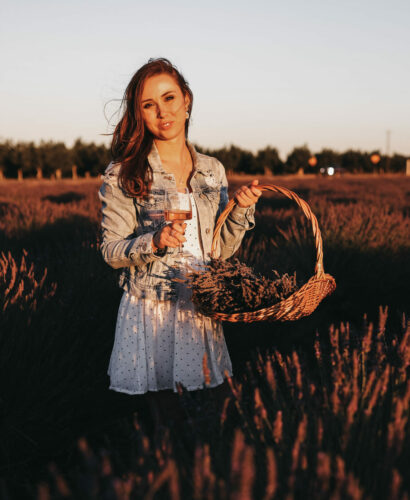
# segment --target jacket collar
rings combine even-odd
[[[166,173],[163,167],[158,150],[156,146],[155,141],[153,141],[151,150],[147,158],[153,172],[157,172]],[[193,162],[193,170],[198,172],[205,173],[208,169],[205,168],[205,163],[201,157],[199,156],[194,147],[189,141],[186,141],[187,146],[191,154]]]

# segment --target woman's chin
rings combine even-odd
[[[154,133],[154,137],[160,140],[171,140],[179,138],[181,136],[185,137],[185,129],[181,130],[177,131],[177,130],[170,128],[172,129],[164,130],[159,130]]]

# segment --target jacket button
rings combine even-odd
[[[210,228],[206,228],[205,232],[207,233],[205,234],[209,234],[210,232]]]

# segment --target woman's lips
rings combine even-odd
[[[165,121],[160,123],[159,128],[162,130],[168,130],[173,124],[173,122],[171,121]]]

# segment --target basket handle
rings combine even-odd
[[[324,274],[323,261],[323,249],[321,233],[319,227],[316,217],[311,210],[307,202],[302,199],[294,192],[286,188],[274,185],[256,185],[257,189],[264,191],[271,191],[280,193],[296,202],[312,225],[313,234],[315,239],[316,254],[315,275],[319,276]],[[214,256],[219,239],[222,226],[229,214],[236,204],[234,197],[227,204],[225,208],[219,217],[215,227],[211,249],[211,257]]]

